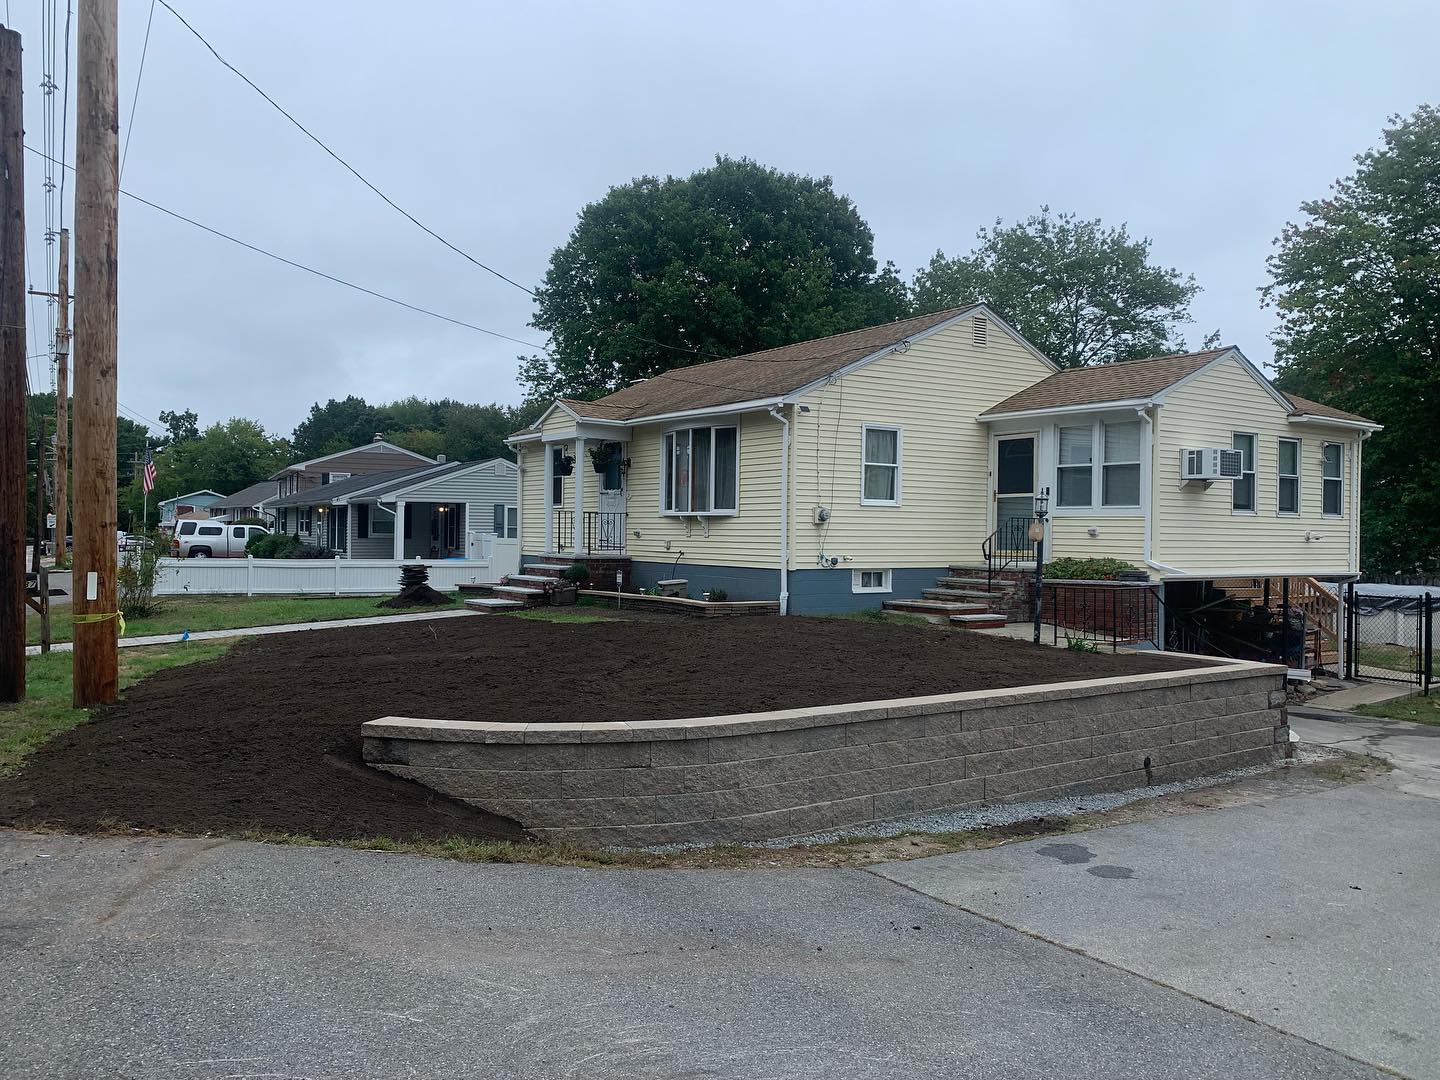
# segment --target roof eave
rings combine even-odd
[[[1299,424],[1326,425],[1370,432],[1383,430],[1384,425],[1366,420],[1352,420],[1309,413],[1292,413],[1287,418],[1288,423]]]
[[[992,410],[979,414],[977,420],[984,422],[996,420],[1022,419],[1090,412],[1146,408],[1155,403],[1151,397],[1137,398],[1116,399],[1105,401],[1000,412]]]

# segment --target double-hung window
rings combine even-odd
[[[1135,507],[1140,506],[1141,442],[1141,425],[1139,421],[1102,424],[1102,506]]]
[[[1343,512],[1343,446],[1338,443],[1324,443],[1322,449],[1322,475],[1323,479],[1322,504],[1322,513],[1326,516],[1341,516]]]
[[[1232,511],[1252,513],[1256,511],[1255,459],[1256,445],[1256,435],[1247,433],[1234,433],[1232,437],[1232,447],[1242,452],[1242,475],[1232,482]]]
[[[731,515],[738,510],[738,428],[733,425],[681,429],[665,433],[663,445],[662,511],[672,515]]]
[[[1094,426],[1088,425],[1075,427],[1060,427],[1059,432],[1059,453],[1057,471],[1057,507],[1088,507],[1092,506]]]
[[[863,505],[899,505],[901,500],[901,431],[899,427],[862,425],[862,484],[861,501]]]
[[[1277,513],[1283,515],[1294,515],[1300,513],[1300,471],[1301,443],[1299,439],[1279,438],[1278,443],[1277,470]]]
[[[564,485],[563,464],[565,457],[565,449],[559,445],[550,449],[552,467],[550,499],[550,506],[557,508],[563,506],[563,493]]]

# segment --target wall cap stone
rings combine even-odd
[[[1165,655],[1203,662],[1205,666],[1173,671],[833,705],[824,705],[785,710],[669,720],[621,721],[563,724],[446,720],[389,716],[362,723],[362,736],[444,742],[563,744],[673,740],[722,737],[871,721],[896,716],[912,716],[978,710],[1066,698],[1085,698],[1113,693],[1208,682],[1283,676],[1287,670],[1283,665],[1173,653]]]

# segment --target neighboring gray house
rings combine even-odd
[[[276,516],[278,530],[300,536],[309,542],[353,558],[486,558],[488,540],[518,537],[518,465],[502,458],[475,463],[449,462],[349,478],[279,497],[266,504],[266,509]]]
[[[157,504],[160,512],[160,519],[159,523],[161,527],[172,527],[177,517],[202,512],[209,512],[211,506],[224,497],[219,493],[208,489],[204,489],[163,500]]]
[[[279,482],[273,479],[251,485],[231,495],[223,497],[209,507],[211,517],[226,521],[231,521],[246,518],[259,518],[273,524],[273,514],[267,510],[267,504],[275,500],[279,493]]]
[[[378,432],[370,443],[288,465],[269,478],[278,483],[280,496],[297,494],[308,488],[336,482],[360,475],[374,475],[436,464],[435,460],[386,441]]]

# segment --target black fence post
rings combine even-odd
[[[1423,654],[1423,694],[1429,696],[1433,678],[1434,628],[1434,598],[1428,591],[1424,596],[1422,608],[1423,628],[1422,632]]]
[[[1355,605],[1356,592],[1354,580],[1347,584],[1345,591],[1344,619],[1345,627],[1344,655],[1342,673],[1344,678],[1352,680],[1357,677],[1356,657],[1357,659],[1356,636],[1358,629]]]

